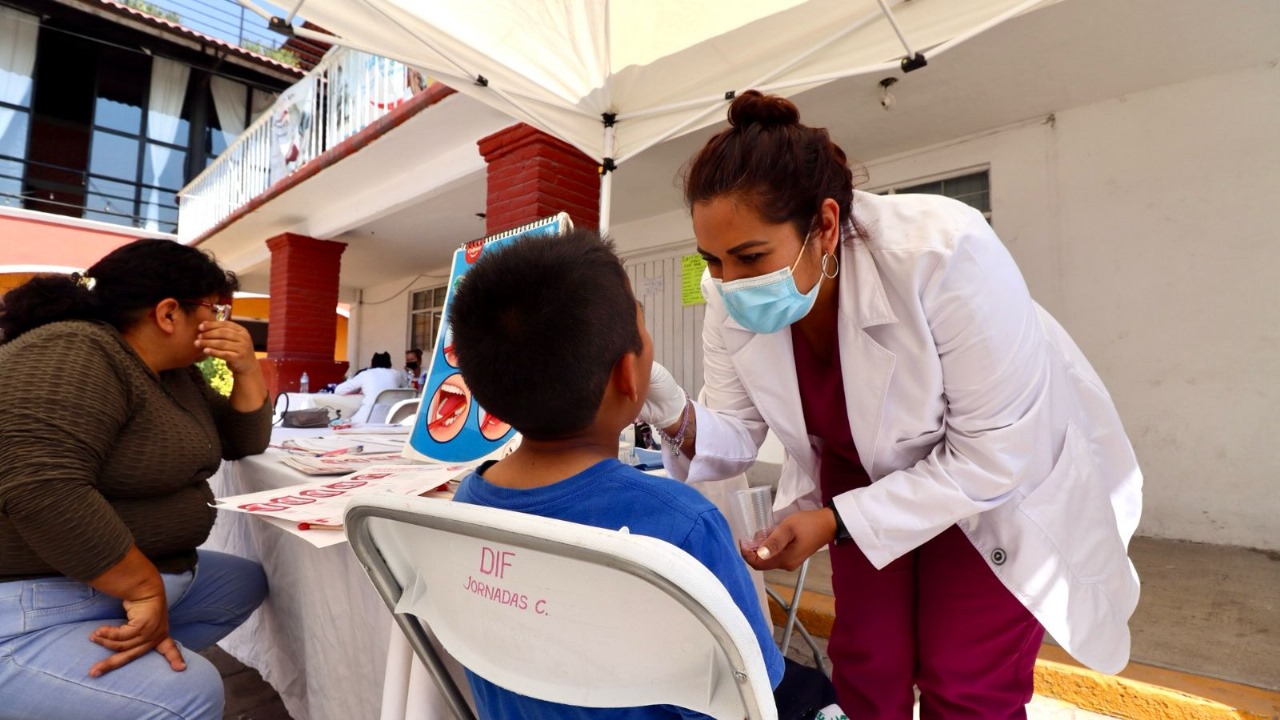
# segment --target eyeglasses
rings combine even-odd
[[[215,320],[222,321],[228,320],[230,317],[232,306],[231,304],[212,303],[203,301],[182,301],[189,304],[210,308],[213,312],[215,316]]]

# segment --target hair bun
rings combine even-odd
[[[777,95],[766,95],[756,90],[747,90],[737,96],[731,104],[728,111],[728,122],[735,128],[743,128],[755,124],[767,127],[787,125],[795,125],[799,123],[799,109],[790,101]]]

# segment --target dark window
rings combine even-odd
[[[94,123],[100,127],[139,136],[143,129],[143,117],[150,76],[150,60],[148,56],[111,47],[103,47],[101,61],[110,71],[99,73],[95,104]]]
[[[84,170],[88,165],[94,102],[94,71],[99,46],[83,38],[60,32],[47,32],[42,28],[37,43],[32,114],[23,191],[25,208],[76,217],[81,215],[86,189]]]
[[[0,205],[15,207],[21,205],[23,186],[22,179],[30,117],[28,112],[19,110],[12,106],[4,105],[0,112],[13,112],[8,126],[0,139]]]
[[[983,171],[924,183],[895,187],[880,193],[885,194],[920,193],[943,195],[963,202],[980,211],[989,222],[992,218],[989,171]]]
[[[443,308],[447,292],[447,287],[442,287],[412,292],[411,298],[409,347],[421,348],[428,356],[433,351],[443,318]],[[428,358],[423,362],[429,362]]]
[[[152,69],[159,57],[127,46],[133,41],[117,36],[100,41],[82,37],[80,27],[63,18],[44,18],[37,40],[32,99],[2,107],[13,116],[0,139],[0,205],[21,206],[41,211],[169,232],[177,232],[177,192],[227,146],[210,91],[210,74],[194,67],[190,70],[176,126],[164,128],[165,136],[157,138],[156,116],[146,109],[156,107],[152,93]],[[244,92],[247,106],[249,88],[238,84]]]

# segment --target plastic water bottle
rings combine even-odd
[[[300,379],[299,392],[302,393],[309,393],[309,377],[307,373],[303,372]]]

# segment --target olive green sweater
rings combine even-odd
[[[262,452],[270,441],[270,405],[250,413],[239,412],[209,386],[195,366],[154,374],[114,328],[104,324],[69,321],[48,324],[0,347],[0,581],[61,574],[80,581],[92,580],[118,562],[134,543],[163,572],[182,572],[195,566],[195,548],[206,540],[215,519],[208,479],[224,460]]]

